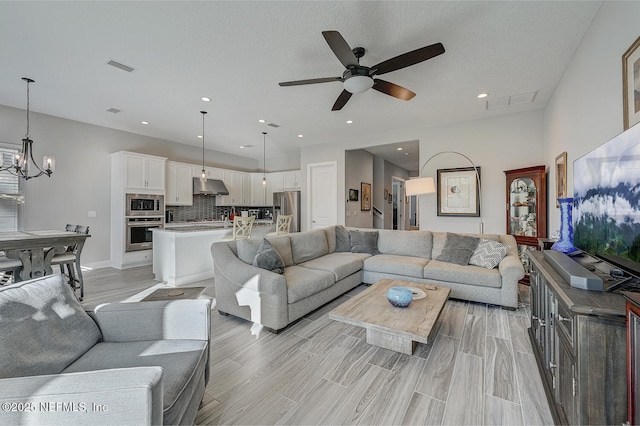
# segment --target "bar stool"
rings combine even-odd
[[[265,235],[268,236],[275,236],[280,235],[289,234],[290,230],[290,226],[292,221],[293,215],[278,215],[276,223],[276,228],[275,232],[270,232]]]
[[[233,233],[232,236],[228,236],[221,239],[227,241],[229,240],[246,239],[250,238],[253,224],[256,216],[244,217],[235,216],[234,219]]]
[[[83,247],[83,244],[75,244],[68,247],[64,253],[56,254],[52,257],[51,265],[58,265],[62,274],[65,275],[65,267],[67,274],[69,283],[74,291],[78,289],[80,290],[80,295],[79,300],[82,301],[84,294],[84,289],[82,271],[79,262],[81,251]],[[84,234],[89,234],[89,226],[73,225],[68,224],[65,229],[68,231]]]

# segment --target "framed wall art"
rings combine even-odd
[[[361,201],[361,211],[370,211],[371,209],[371,185],[372,184],[368,183],[361,182],[361,192],[362,196]]]
[[[349,189],[349,201],[355,201],[357,202],[359,198],[358,196],[359,194],[357,189]]]
[[[555,162],[556,184],[556,207],[559,207],[558,198],[567,198],[567,154],[568,153],[564,152],[555,158]]]
[[[640,46],[640,36],[635,41],[623,55],[622,60],[623,93],[624,131],[640,121],[640,49],[637,48]]]
[[[476,170],[472,167],[465,168],[437,169],[437,216],[451,216],[480,217],[480,198],[478,181],[480,177],[480,167],[477,167],[478,174],[476,179]]]

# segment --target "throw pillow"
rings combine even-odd
[[[349,231],[347,231],[345,227],[341,225],[335,226],[336,242],[335,252],[351,252],[351,243]]]
[[[506,255],[510,247],[495,241],[485,239],[481,239],[469,261],[469,264],[482,267],[489,269],[495,268]]]
[[[451,233],[447,233],[446,240],[442,253],[435,260],[462,265],[467,265],[477,246],[479,241],[478,238]]]
[[[254,266],[280,274],[284,273],[284,263],[279,253],[267,239],[264,237],[253,260],[253,266]]]
[[[351,244],[351,252],[356,253],[367,253],[373,255],[380,254],[377,247],[378,231],[370,232],[372,231],[364,232],[356,230],[350,230],[349,233]]]

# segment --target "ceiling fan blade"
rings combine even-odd
[[[332,108],[332,112],[333,111],[341,110],[347,102],[351,97],[352,95],[353,94],[345,90],[344,89],[337,99]]]
[[[325,78],[319,78],[302,80],[282,82],[278,84],[283,87],[288,86],[293,86],[311,84],[330,82],[339,81],[343,81],[343,77],[329,77]]]
[[[338,31],[323,31],[322,33],[330,48],[343,65],[347,68],[350,66],[358,66],[358,60],[347,43]]]
[[[372,88],[378,91],[394,97],[399,99],[407,101],[417,95],[413,92],[401,86],[379,79],[375,79],[374,84]]]
[[[370,68],[376,70],[374,74],[379,75],[414,65],[439,55],[445,52],[444,46],[440,43],[436,43],[398,56],[380,63]]]

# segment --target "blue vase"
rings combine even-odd
[[[386,295],[388,300],[393,306],[400,307],[407,307],[411,303],[413,299],[413,295],[410,289],[406,287],[398,286],[394,286],[389,288]]]
[[[573,244],[573,235],[572,216],[573,198],[558,198],[561,216],[560,231],[560,239],[554,243],[551,249],[559,251],[568,254],[578,250]]]

